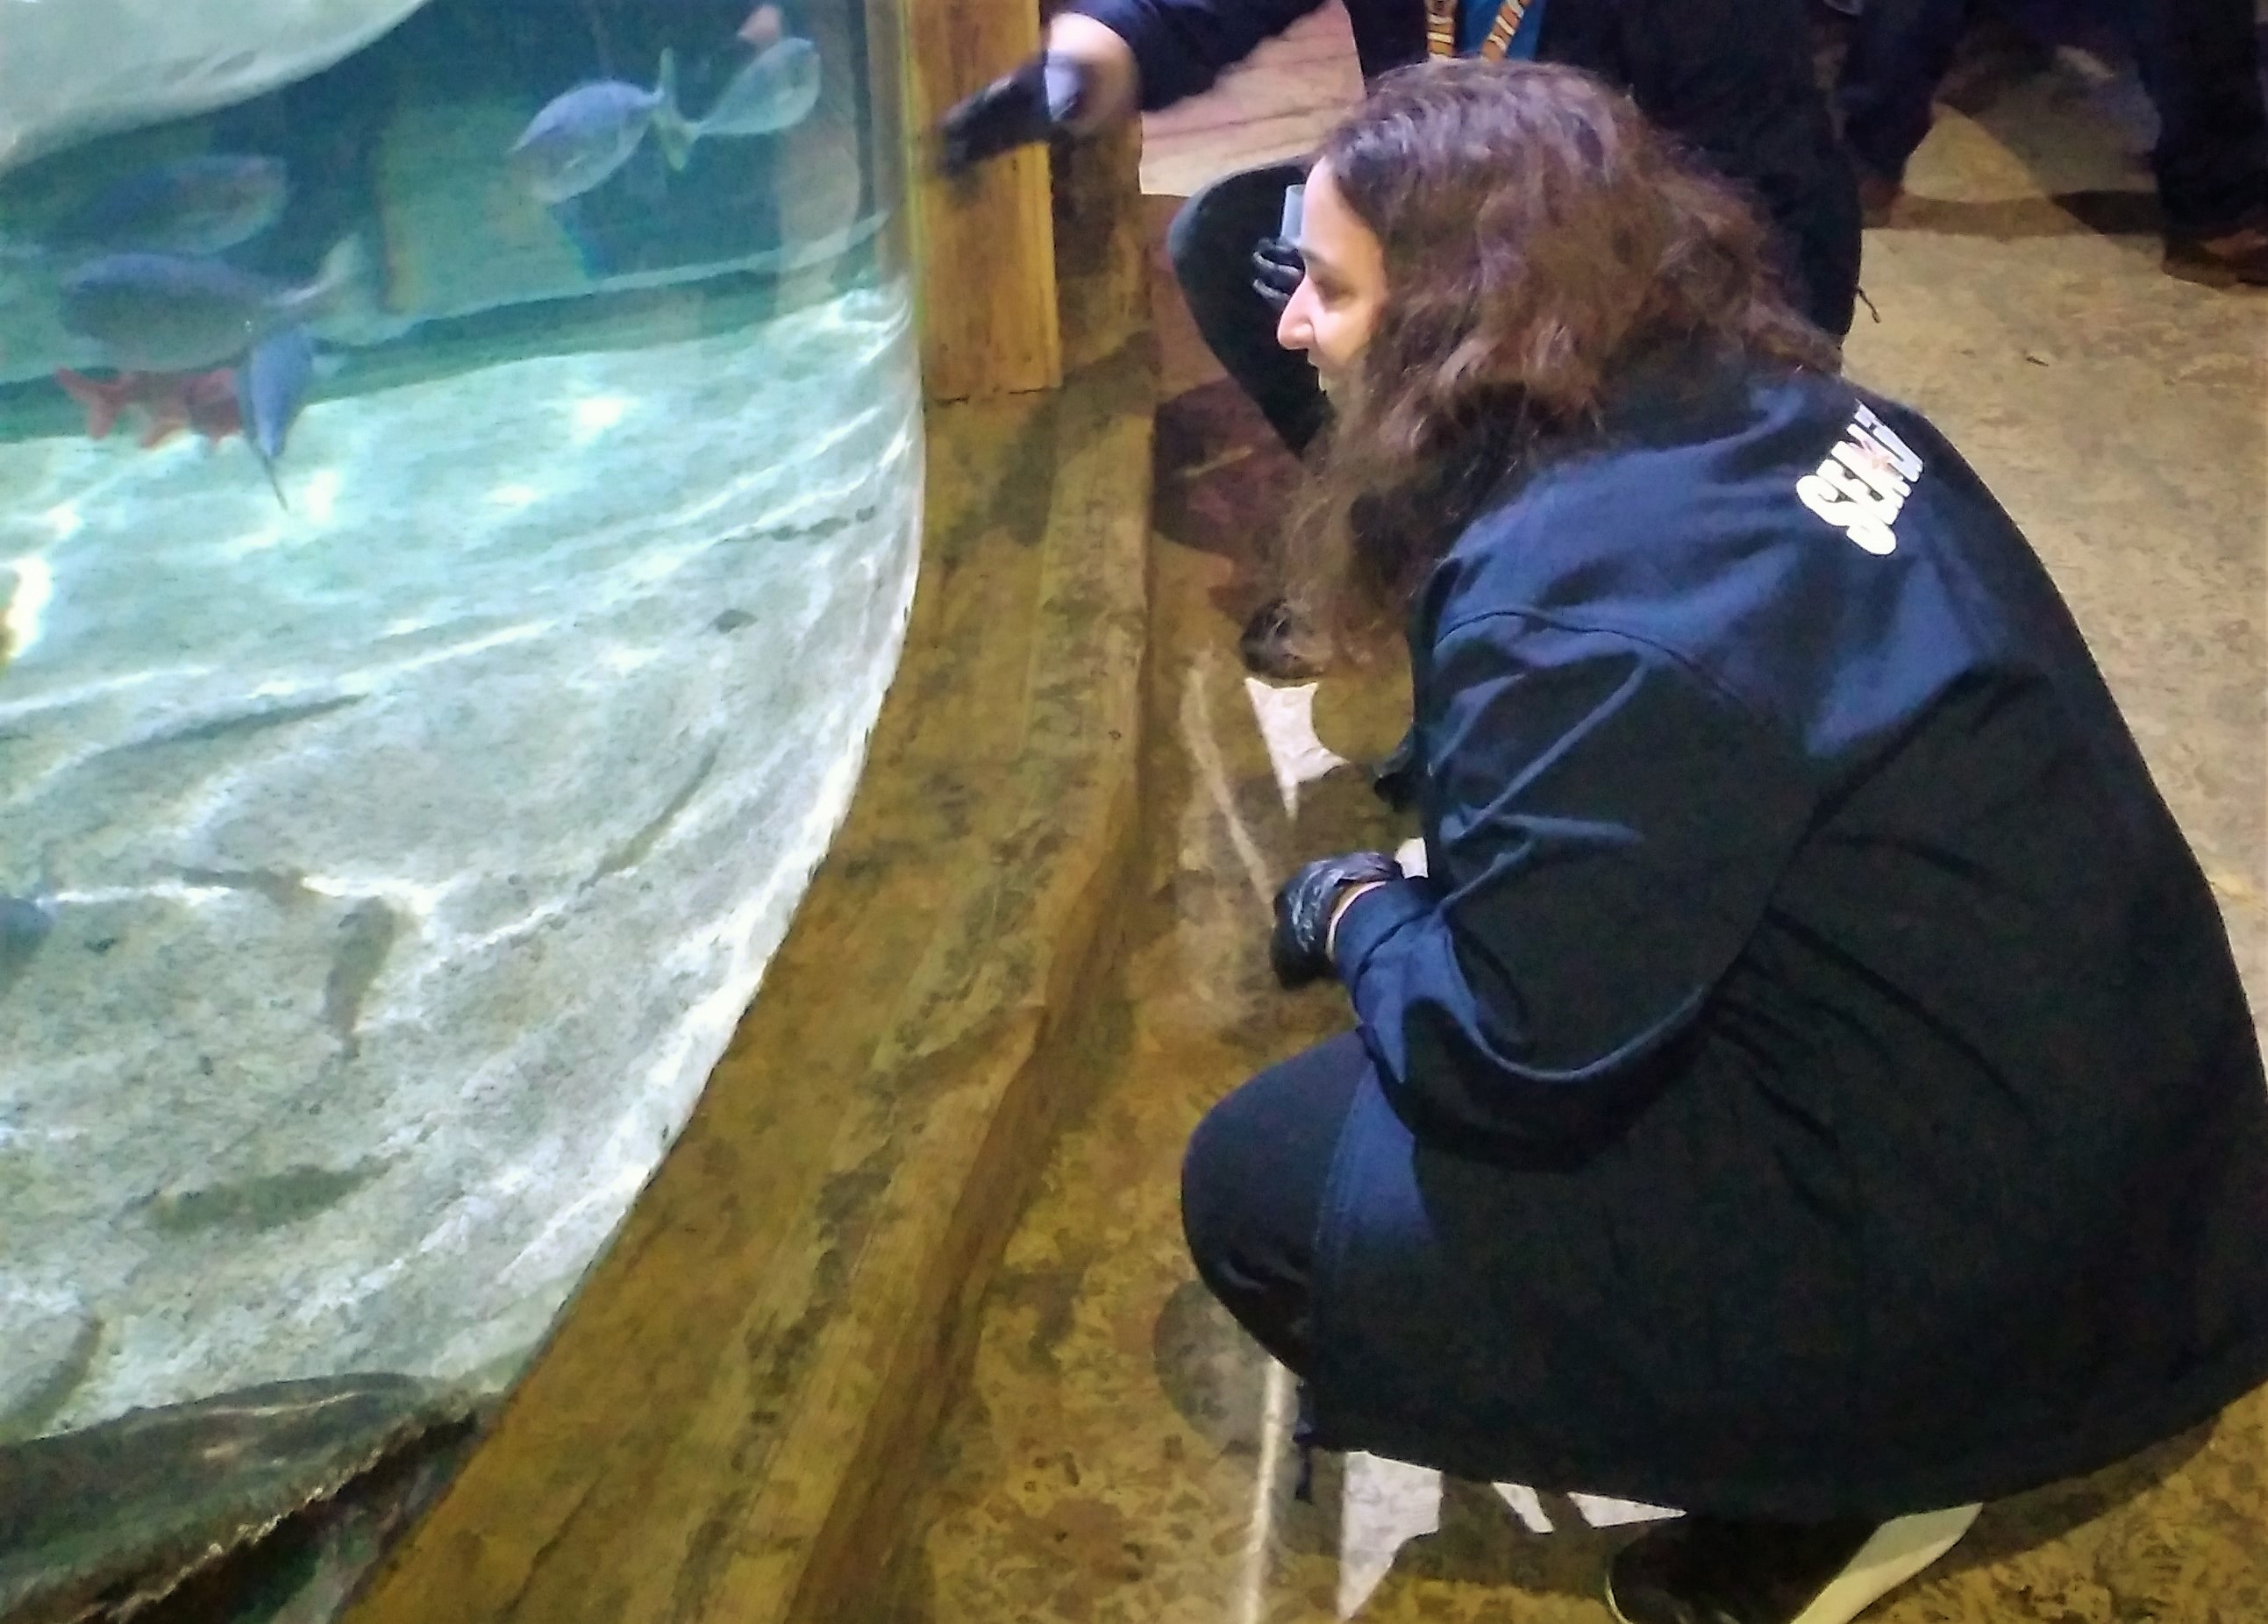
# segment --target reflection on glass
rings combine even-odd
[[[683,1121],[847,803],[910,602],[919,496],[918,406],[894,216],[892,63],[851,0],[234,0],[224,7],[78,0],[0,16],[0,1447],[280,1380],[374,1371],[494,1389],[514,1375]]]

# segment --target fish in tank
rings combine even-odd
[[[0,254],[19,260],[92,261],[112,254],[147,253],[200,256],[219,255],[274,226],[286,198],[285,167],[278,158],[257,155],[207,153],[138,165],[100,187],[52,222],[39,239],[0,242]]]
[[[815,107],[821,89],[821,65],[816,49],[808,40],[788,37],[765,47],[735,73],[702,117],[689,120],[680,107],[674,54],[665,48],[652,90],[612,78],[578,86],[549,102],[514,143],[509,154],[517,178],[530,194],[546,203],[563,202],[607,182],[635,155],[651,129],[666,165],[674,173],[685,170],[696,143],[703,139],[769,136],[792,129]]]
[[[500,7],[478,0],[323,0],[335,29],[314,40],[279,0],[191,11],[204,78],[135,58],[123,0],[81,0],[44,19],[158,86],[139,103],[0,116],[0,1450],[251,1389],[372,1372],[492,1393],[513,1377],[683,1122],[848,805],[912,600],[921,497],[919,401],[896,181],[895,63],[871,61],[865,7],[836,1],[567,0]]]

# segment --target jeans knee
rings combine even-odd
[[[1209,1260],[1219,1255],[1231,1242],[1228,1216],[1221,1194],[1233,1187],[1234,1172],[1224,1165],[1226,1134],[1217,1123],[1220,1109],[1218,1106],[1201,1121],[1185,1145],[1181,1171],[1181,1207],[1184,1238],[1201,1274],[1206,1270]]]
[[[1209,229],[1205,215],[1208,195],[1203,192],[1183,202],[1168,224],[1166,239],[1167,259],[1185,298],[1197,298],[1216,277],[1208,276],[1206,268],[1216,256],[1210,239],[1216,234]]]

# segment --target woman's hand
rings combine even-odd
[[[1270,962],[1280,984],[1289,989],[1306,985],[1329,974],[1335,930],[1344,906],[1351,901],[1355,888],[1366,889],[1403,877],[1392,856],[1379,851],[1363,851],[1310,862],[1295,873],[1278,892],[1274,902],[1275,925],[1270,942]]]
[[[1260,239],[1250,257],[1253,291],[1280,319],[1305,276],[1304,261],[1295,245],[1278,236]]]
[[[958,103],[943,115],[938,129],[941,167],[954,176],[1003,153],[1047,140],[1058,131],[1084,136],[1135,114],[1139,100],[1138,72],[1130,48],[1112,29],[1080,13],[1064,12],[1051,19],[1042,52]]]

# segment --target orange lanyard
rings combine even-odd
[[[1532,0],[1501,0],[1495,18],[1476,55],[1489,61],[1502,61]],[[1427,0],[1427,41],[1429,55],[1437,57],[1454,56],[1458,0]]]

